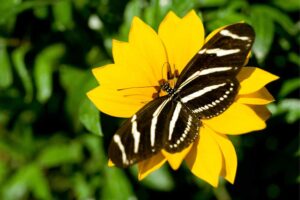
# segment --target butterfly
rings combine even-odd
[[[170,153],[174,153],[179,152],[186,148],[199,137],[199,130],[201,126],[201,119],[208,119],[219,115],[225,111],[233,102],[239,90],[239,83],[236,76],[241,69],[247,62],[248,56],[253,44],[255,35],[254,31],[251,26],[245,23],[237,23],[225,27],[221,29],[212,37],[211,37],[188,63],[179,76],[173,89],[167,81],[160,82],[160,89],[166,92],[167,95],[156,98],[148,103],[122,125],[120,129],[115,133],[110,144],[108,153],[111,160],[117,167],[127,167],[151,157],[159,152],[163,149]]]

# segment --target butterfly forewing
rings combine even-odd
[[[175,87],[175,89],[181,98],[181,101],[195,113],[200,118],[209,118],[217,116],[226,110],[233,102],[238,91],[239,83],[236,78],[237,74],[246,61],[254,41],[254,32],[250,25],[243,23],[233,24],[222,29],[213,36],[192,59],[188,64],[179,77]]]
[[[114,164],[121,167],[126,167],[135,163],[142,160],[146,159],[159,152],[163,147],[164,140],[163,137],[167,131],[167,125],[170,121],[171,115],[174,108],[172,101],[167,95],[163,97],[159,98],[152,101],[145,106],[139,111],[131,118],[127,120],[124,124],[114,135],[109,147],[109,156]]]
[[[231,75],[233,78],[238,72],[245,64],[250,51],[253,44],[255,35],[252,27],[247,24],[243,23],[239,23],[231,25],[225,27],[218,32],[208,41],[205,44],[199,51],[190,61],[181,73],[176,84],[175,89],[179,88],[179,87],[183,88],[186,83],[191,81],[200,76],[213,76],[218,73],[224,73],[224,75]]]

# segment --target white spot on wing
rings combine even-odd
[[[169,129],[169,134],[168,139],[171,140],[174,128],[175,128],[175,125],[180,113],[182,106],[180,102],[178,102],[175,108],[172,118],[170,122]]]
[[[150,134],[150,140],[151,146],[154,146],[155,142],[155,134],[156,126],[158,118],[158,116],[163,109],[166,104],[170,101],[170,98],[169,98],[162,102],[162,103],[155,111],[153,114],[153,117],[151,121]]]
[[[201,54],[205,53],[206,49],[203,49],[199,51],[198,54]]]
[[[113,139],[114,141],[118,146],[121,152],[122,156],[122,160],[123,164],[127,165],[128,163],[127,157],[126,156],[125,149],[121,141],[121,140],[120,136],[116,134],[117,135],[114,135]]]
[[[206,93],[216,89],[225,85],[227,84],[225,83],[221,83],[223,84],[220,84],[208,86],[200,90],[186,96],[181,99],[182,102],[185,103],[196,98],[201,96]]]
[[[183,137],[186,137],[187,134],[190,129],[192,121],[192,117],[193,116],[189,115],[187,125],[184,131]]]
[[[138,151],[140,139],[140,133],[137,129],[136,115],[134,115],[131,120],[132,124],[132,133],[134,141],[134,153],[137,153]]]
[[[210,68],[201,70],[199,74],[200,75],[205,75],[210,74],[215,72],[219,72],[231,70],[233,68],[231,67],[217,67],[213,68]]]
[[[232,67],[214,67],[216,68],[211,68],[200,70],[202,71],[197,71],[189,77],[188,78],[188,79],[183,82],[177,90],[178,93],[185,85],[186,85],[200,76],[209,74],[217,72],[227,71],[232,69]]]
[[[243,40],[249,40],[249,37],[245,36],[240,36],[236,34],[232,33],[228,30],[225,29],[221,31],[220,32],[221,35],[230,37],[234,39]]]
[[[216,48],[212,49],[207,49],[206,52],[208,54],[215,54],[219,57],[228,55],[240,52],[240,49],[225,49]]]

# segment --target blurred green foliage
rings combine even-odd
[[[300,58],[299,53],[300,35],[299,16],[300,4],[298,0],[237,1],[233,0],[191,0],[187,1],[175,0],[122,0],[0,0],[0,199],[10,200],[37,199],[132,199],[176,198],[182,194],[187,199],[283,199],[298,195],[299,173],[298,174],[300,101],[299,96],[300,81],[299,76]],[[120,124],[120,120],[101,114],[101,119],[99,113],[86,97],[85,93],[97,85],[91,73],[91,68],[111,62],[111,38],[126,40],[133,16],[138,16],[156,29],[167,12],[171,10],[183,17],[190,9],[195,9],[204,22],[207,32],[224,25],[241,21],[246,21],[254,26],[256,33],[256,41],[253,48],[254,55],[250,61],[250,65],[259,66],[282,78],[268,87],[277,100],[269,106],[274,116],[268,121],[268,128],[257,133],[231,138],[237,149],[239,164],[235,186],[231,185],[222,180],[219,188],[215,189],[193,176],[184,165],[174,173],[166,165],[141,182],[136,181],[137,167],[124,170],[107,167],[107,156],[106,151],[109,140]]]

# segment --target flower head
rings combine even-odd
[[[173,12],[169,12],[160,25],[157,33],[150,27],[136,17],[133,20],[129,35],[129,42],[124,42],[113,40],[113,52],[114,63],[93,69],[93,74],[101,85],[89,92],[88,96],[100,111],[116,117],[131,117],[148,102],[153,100],[153,94],[157,93],[156,88],[150,86],[158,86],[158,83],[166,73],[164,65],[168,63],[171,68],[175,66],[179,74],[189,61],[216,32],[216,30],[205,38],[204,29],[201,20],[193,10],[182,18],[177,17]],[[278,77],[258,68],[252,67],[243,67],[236,77],[240,83],[240,88],[234,102],[225,112],[211,119],[203,119],[199,137],[188,147],[177,153],[172,153],[162,150],[150,158],[138,163],[140,180],[167,162],[176,170],[184,160],[193,174],[216,187],[220,176],[233,183],[235,178],[237,163],[237,158],[235,150],[227,135],[236,135],[266,128],[265,120],[271,115],[265,106],[274,99],[264,86],[268,83],[277,79]]]

